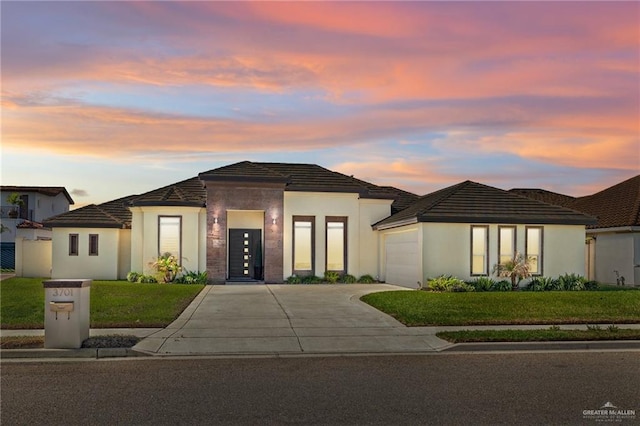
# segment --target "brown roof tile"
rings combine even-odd
[[[80,227],[103,228],[130,228],[132,214],[128,207],[130,203],[136,196],[125,197],[98,205],[93,204],[52,217],[44,221],[43,224],[48,227]]]
[[[151,205],[158,206],[185,206],[204,207],[206,204],[206,192],[200,180],[196,177],[176,183],[154,190],[148,192],[135,197],[132,201],[132,206],[147,206]]]
[[[627,180],[592,195],[578,198],[569,207],[597,217],[598,223],[587,227],[589,228],[604,228],[634,226],[640,226],[640,174]]]
[[[543,224],[576,224],[585,225],[594,223],[595,219],[580,212],[530,199],[496,188],[469,181],[466,181],[424,196],[405,209],[377,223],[376,228],[409,222],[490,223]]]
[[[562,206],[568,206],[577,199],[574,197],[558,193],[541,189],[533,188],[515,188],[508,191],[522,196],[551,204]]]

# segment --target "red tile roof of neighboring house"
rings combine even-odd
[[[584,212],[597,217],[599,221],[594,225],[588,227],[590,228],[607,228],[633,226],[640,226],[640,175],[638,175],[592,195],[578,198],[569,207]]]
[[[24,220],[24,221],[17,225],[16,228],[23,229],[46,229],[46,227],[41,223],[33,221],[28,220]]]
[[[74,202],[70,195],[67,191],[65,187],[39,186],[16,186],[2,185],[0,187],[0,191],[7,192],[25,193],[30,192],[34,192],[49,196],[54,197],[61,193],[65,196],[69,202],[73,206]]]

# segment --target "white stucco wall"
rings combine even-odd
[[[119,233],[118,264],[118,279],[125,280],[127,275],[131,270],[131,229],[122,229]]]
[[[51,277],[55,279],[74,278],[86,278],[104,280],[118,280],[119,265],[120,229],[112,228],[54,228],[52,244],[52,272]],[[69,256],[69,234],[78,234],[78,256]],[[98,234],[98,256],[89,256],[89,234]]]
[[[621,276],[625,277],[625,285],[640,285],[640,268],[634,268],[634,264],[640,264],[640,253],[635,253],[640,251],[640,232],[633,232],[615,233],[600,233],[594,234],[596,238],[595,247],[595,279],[602,283],[616,284],[616,277],[615,270]]]
[[[366,274],[378,276],[380,272],[378,254],[378,237],[370,225],[390,215],[391,200],[381,200],[359,199],[358,194],[301,192],[284,192],[283,276],[284,279],[292,274],[293,224],[293,216],[315,216],[315,275],[323,276],[326,266],[326,235],[325,222],[327,216],[338,216],[347,217],[347,272],[357,277]]]
[[[131,207],[132,215],[131,248],[131,259],[130,270],[142,273],[152,273],[150,265],[158,258],[158,216],[182,216],[181,227],[181,261],[184,269],[190,271],[206,271],[206,209],[199,207],[149,206],[151,207]]]
[[[452,275],[464,280],[469,280],[474,278],[471,274],[471,224],[465,223],[420,223],[381,231],[381,240],[390,233],[417,229],[421,236],[422,246],[422,276],[425,284],[428,278],[444,275]],[[585,231],[584,226],[565,225],[529,225],[543,227],[543,266],[542,275],[547,276],[557,276],[567,273],[585,274],[584,244],[585,238]],[[490,275],[493,267],[498,261],[498,226],[516,226],[516,250],[525,253],[525,225],[506,224],[486,224],[489,228],[489,239],[488,250]],[[390,284],[404,285],[414,287],[416,283],[412,282],[394,282]]]
[[[15,250],[16,255],[15,274],[19,277],[51,277],[52,259],[52,240],[34,240],[17,238],[15,242],[16,245]]]

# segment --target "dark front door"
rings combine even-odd
[[[261,230],[257,229],[229,229],[229,279],[240,279],[245,280],[254,279],[258,280],[262,279],[262,269]]]

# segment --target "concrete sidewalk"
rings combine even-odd
[[[358,300],[362,295],[372,292],[404,289],[389,285],[353,285],[331,285],[301,286],[285,285],[227,286],[207,286],[176,321],[165,329],[146,338],[135,346],[134,350],[156,355],[289,354],[333,354],[433,352],[447,347],[451,344],[436,337],[434,331],[429,328],[409,328],[387,315]]]

